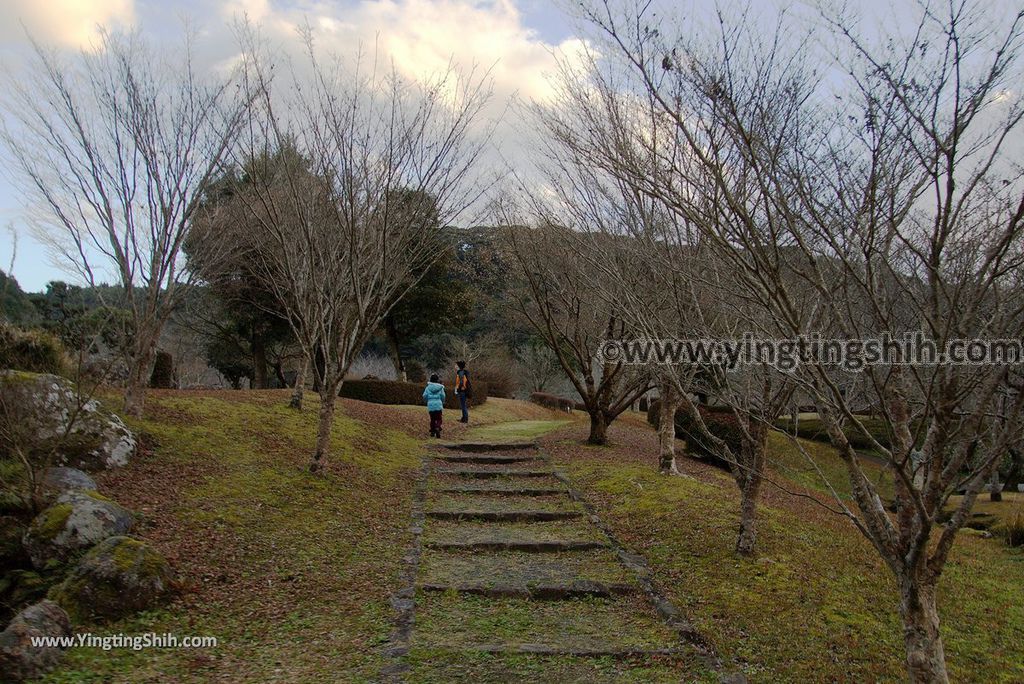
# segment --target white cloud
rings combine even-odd
[[[97,37],[97,26],[131,25],[135,20],[134,0],[4,0],[0,5],[0,37],[4,42],[20,40],[23,35],[22,24],[35,36],[45,41],[76,48],[88,46]]]
[[[264,0],[225,0],[221,13],[226,17],[246,16],[261,25],[263,32],[284,43],[293,40],[295,27],[309,23],[320,47],[344,56],[361,44],[365,50],[379,49],[405,77],[424,80],[445,71],[451,60],[464,69],[475,67],[492,70],[496,94],[500,100],[517,93],[523,97],[544,100],[553,94],[546,75],[555,69],[554,52],[571,57],[580,53],[583,46],[578,39],[569,39],[557,45],[549,44],[523,24],[520,12],[512,0],[365,0],[353,6],[322,0],[314,0],[292,8]]]

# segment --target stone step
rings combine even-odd
[[[412,636],[411,648],[455,648],[478,651],[565,654],[577,653],[591,655],[627,655],[635,653],[669,653],[682,646],[678,634],[666,625],[640,593],[619,596],[570,598],[553,601],[540,601],[533,598],[479,596],[450,592],[422,592],[417,596],[416,625],[430,625],[430,630],[417,627]]]
[[[467,645],[462,649],[471,651],[496,655],[507,654],[523,654],[603,658],[640,658],[647,657],[689,655],[690,649],[672,647],[656,648],[628,648],[618,647],[613,644],[604,645],[596,644],[590,647],[563,645],[550,643],[546,644],[518,643],[514,644],[479,644]]]
[[[466,454],[443,454],[436,457],[438,460],[449,463],[468,463],[491,464],[505,464],[518,463],[543,460],[538,456],[529,454],[519,455],[493,454],[468,453]]]
[[[635,574],[620,562],[616,554],[608,549],[553,554],[543,554],[516,552],[481,553],[464,553],[433,550],[422,557],[418,587],[428,591],[448,590],[497,598],[510,597],[556,600],[585,597],[605,597],[635,593],[641,589]]]
[[[436,520],[424,526],[423,542],[427,547],[465,551],[498,550],[518,550],[535,553],[542,552],[575,551],[585,549],[607,548],[607,540],[598,530],[583,519],[573,519],[560,521],[515,523]]]
[[[553,510],[427,510],[426,517],[438,520],[472,520],[494,522],[516,522],[553,521],[566,520],[583,517],[586,513],[576,510],[565,510],[561,511]]]
[[[440,446],[447,449],[455,451],[479,452],[496,451],[531,450],[537,449],[537,444],[534,442],[457,442],[453,443],[441,444]]]
[[[433,511],[525,511],[578,511],[583,509],[564,491],[542,496],[494,496],[477,492],[454,493],[437,491],[433,491],[428,494],[426,508]]]
[[[608,543],[596,540],[552,539],[541,540],[519,539],[496,539],[481,539],[470,541],[439,540],[426,542],[425,547],[433,549],[451,551],[512,551],[532,553],[554,553],[580,551],[611,548]]]
[[[549,470],[525,469],[495,468],[490,469],[486,468],[470,468],[442,467],[434,470],[434,472],[440,475],[451,475],[470,478],[524,477],[549,477],[553,475],[553,471]]]
[[[563,495],[568,493],[564,487],[532,487],[526,486],[500,487],[492,486],[490,481],[479,485],[471,485],[442,487],[436,490],[438,493],[492,496],[500,497],[509,496],[541,497],[542,496]]]
[[[539,600],[563,600],[590,597],[599,597],[604,598],[634,594],[639,591],[638,585],[626,583],[605,583],[586,580],[576,580],[563,583],[519,583],[499,584],[485,581],[450,583],[424,582],[417,584],[418,588],[424,591],[454,592],[494,598],[517,598]]]

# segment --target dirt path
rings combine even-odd
[[[423,464],[413,524],[416,541],[407,558],[406,586],[394,601],[399,618],[389,650],[394,662],[384,673],[389,681],[420,682],[722,681],[718,660],[703,647],[679,612],[652,585],[644,559],[628,554],[605,530],[564,478],[532,444],[481,443],[455,445],[433,451]]]

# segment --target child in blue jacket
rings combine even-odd
[[[429,381],[424,390],[423,397],[426,402],[430,418],[430,436],[441,438],[443,407],[446,396],[444,387],[440,382],[438,374],[432,374]]]

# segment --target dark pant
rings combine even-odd
[[[430,421],[430,433],[440,435],[442,425],[443,411],[429,411]]]
[[[469,417],[468,410],[468,398],[465,392],[461,392],[458,394],[462,413],[462,420],[467,422]]]

